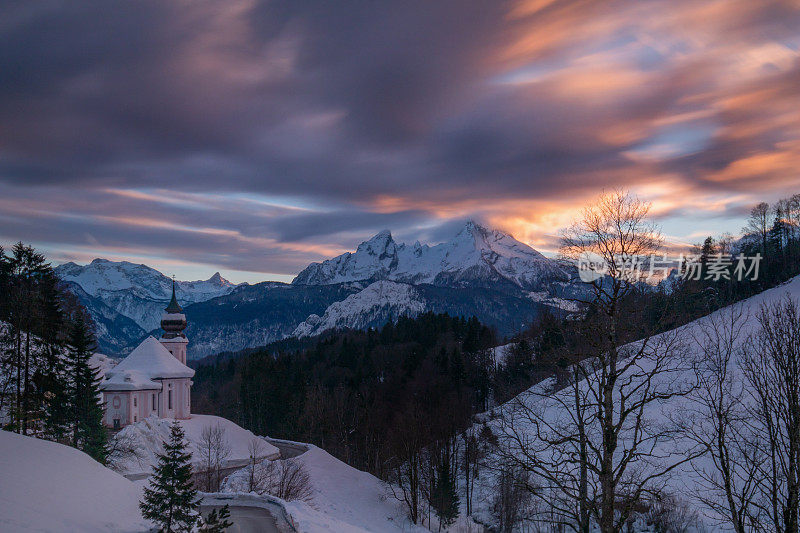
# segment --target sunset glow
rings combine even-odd
[[[653,212],[672,245],[696,243],[707,235],[739,231],[750,206],[800,191],[800,4],[796,1],[566,1],[556,0],[323,3],[235,0],[217,3],[145,1],[124,5],[61,3],[5,7],[0,39],[0,244],[23,240],[43,249],[53,261],[88,261],[97,256],[141,262],[183,278],[205,278],[217,270],[235,281],[287,280],[309,263],[349,250],[381,229],[390,228],[398,240],[442,242],[468,217],[505,230],[544,253],[557,253],[559,230],[604,189],[626,188],[652,203]]]

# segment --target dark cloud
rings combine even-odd
[[[181,253],[191,260],[245,270],[291,273],[328,252],[347,248],[385,226],[399,234],[441,240],[469,215],[513,228],[527,220],[537,242],[553,243],[553,217],[569,202],[581,202],[604,187],[622,186],[647,190],[656,203],[673,204],[689,198],[698,206],[707,195],[735,194],[727,214],[739,216],[747,195],[778,194],[793,187],[792,172],[800,161],[798,109],[800,11],[794,2],[698,2],[459,0],[393,2],[268,0],[195,1],[142,0],[137,2],[7,2],[0,23],[0,178],[6,202],[0,202],[0,237],[85,245],[87,236],[102,250],[148,247],[167,255],[179,240]],[[683,212],[672,204],[660,209],[664,217]]]

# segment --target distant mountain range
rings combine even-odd
[[[396,243],[389,231],[383,231],[358,246],[357,250],[322,262],[309,264],[290,284],[275,282],[235,285],[217,274],[204,281],[176,281],[177,295],[188,318],[189,358],[259,346],[287,337],[317,335],[330,328],[362,328],[379,326],[402,315],[415,315],[425,311],[446,312],[452,315],[477,316],[481,321],[496,328],[501,335],[511,335],[525,328],[544,308],[570,310],[568,298],[586,289],[572,282],[576,273],[501,231],[490,229],[470,221],[449,241],[434,246]],[[171,279],[145,265],[96,259],[86,266],[69,263],[56,267],[56,272],[87,307],[95,321],[100,349],[110,354],[126,354],[143,337],[159,327],[160,316],[171,295]]]

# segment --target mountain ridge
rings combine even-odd
[[[233,351],[265,345],[292,336],[314,336],[328,329],[377,327],[402,315],[415,315],[427,311],[468,317],[475,316],[504,336],[516,334],[545,309],[566,310],[561,299],[576,290],[567,269],[504,232],[468,221],[452,239],[435,245],[397,243],[387,229],[360,243],[355,251],[306,266],[291,283],[264,282],[251,285],[230,283],[217,272],[207,280],[175,282],[177,296],[188,319],[189,357],[193,359],[225,351]],[[95,322],[99,347],[110,354],[124,355],[145,336],[158,331],[163,310],[171,294],[172,280],[153,268],[140,264],[96,259],[86,266],[68,262],[55,268],[56,272],[89,310]]]
[[[418,241],[411,245],[396,242],[388,229],[359,244],[355,252],[347,252],[331,259],[312,263],[299,273],[291,283],[295,285],[315,285],[348,282],[385,280],[403,283],[455,286],[477,286],[509,284],[528,290],[538,290],[551,281],[566,281],[570,276],[558,263],[504,232],[486,227],[471,220],[450,240],[434,245],[421,245]]]

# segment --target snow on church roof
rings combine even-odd
[[[194,371],[182,363],[175,357],[157,340],[153,337],[149,336],[121,362],[106,373],[106,378],[101,384],[100,388],[106,390],[136,390],[161,389],[160,384],[152,380],[160,379],[181,378],[190,378],[194,375]]]

